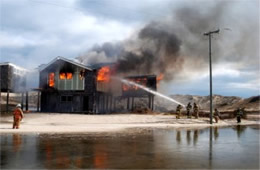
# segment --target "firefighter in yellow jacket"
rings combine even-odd
[[[177,113],[176,118],[176,119],[180,119],[181,113],[181,109],[184,108],[180,105],[178,105],[176,109],[176,115]]]
[[[187,106],[186,105],[187,114],[187,118],[192,118],[190,110],[192,109],[192,106],[190,102],[189,102]]]
[[[23,112],[21,108],[21,104],[17,104],[17,105],[14,111],[13,116],[14,117],[13,128],[13,129],[17,128],[15,129],[19,129],[20,123],[20,122],[23,118],[24,117]]]
[[[194,103],[193,106],[193,112],[196,119],[200,118],[199,117],[199,109],[196,103]]]

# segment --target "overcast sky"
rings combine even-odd
[[[0,62],[10,62],[28,69],[32,69],[47,63],[57,56],[63,56],[69,58],[74,58],[87,52],[94,44],[101,44],[105,42],[115,42],[122,41],[131,37],[146,24],[152,21],[159,21],[172,15],[179,7],[187,5],[195,5],[200,7],[200,9],[206,8],[213,4],[205,0],[198,0],[196,1],[186,0],[92,0],[0,0]],[[213,63],[213,94],[247,97],[259,95],[260,86],[259,55],[259,4],[258,0],[227,0],[233,7],[224,23],[216,23],[216,27],[212,27],[212,29],[219,28],[221,29],[220,35],[213,38],[213,50],[214,48],[214,42],[223,42],[227,39],[234,39],[234,43],[241,44],[237,41],[243,41],[243,47],[257,47],[238,54],[227,47],[220,48],[220,50],[227,51],[226,59]],[[186,69],[182,73],[178,78],[166,83],[162,82],[159,86],[159,91],[168,94],[182,94],[205,95],[209,95],[209,83],[208,70],[206,68],[199,71]],[[229,22],[240,23],[248,30],[253,30],[241,39],[236,38],[242,28],[233,24],[225,24]],[[205,49],[208,49],[208,41],[202,33],[210,30],[201,30],[202,41],[205,45]],[[240,55],[236,60],[229,59],[230,57]],[[251,28],[253,24],[255,28]]]

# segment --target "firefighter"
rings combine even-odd
[[[215,122],[218,123],[219,118],[220,116],[219,112],[217,108],[215,108],[214,115]]]
[[[192,106],[190,102],[189,102],[187,106],[186,105],[187,113],[187,118],[191,118],[191,114],[190,110],[192,109]]]
[[[181,113],[181,109],[184,108],[180,105],[178,105],[176,109],[176,114],[177,112],[176,119],[180,119]]]
[[[244,113],[244,109],[240,108],[239,107],[236,111],[237,123],[241,123],[241,119]]]
[[[200,118],[199,117],[199,109],[196,103],[194,103],[193,106],[193,112],[195,116],[196,119]]]
[[[23,112],[21,109],[21,104],[17,104],[17,105],[14,111],[13,116],[14,116],[13,129],[19,129],[20,122],[23,118],[24,117]]]

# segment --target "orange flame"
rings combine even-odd
[[[68,79],[72,79],[72,73],[66,73],[66,78]]]
[[[59,74],[59,78],[62,80],[68,79],[72,79],[73,75],[72,73],[66,73],[62,72]]]
[[[60,79],[62,80],[66,79],[66,74],[64,73],[60,73],[59,76]]]
[[[163,79],[164,78],[164,74],[161,73],[160,75],[156,77],[157,83]]]
[[[106,67],[102,67],[98,72],[97,79],[97,81],[101,81],[108,82],[110,81],[111,71],[109,66],[104,66]]]
[[[141,85],[146,86],[147,84],[147,79],[145,78],[140,78],[134,79],[136,78],[130,78],[132,79],[127,79]],[[123,84],[122,89],[124,90],[122,91],[135,90],[139,90],[139,87],[138,87],[134,85],[129,85]]]
[[[49,87],[54,87],[55,83],[54,82],[55,78],[55,74],[53,73],[49,73],[49,78],[48,76],[49,82]]]

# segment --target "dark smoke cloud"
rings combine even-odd
[[[129,73],[130,72],[134,74],[155,74],[153,73],[159,74],[164,73],[162,74],[167,74],[167,70],[172,70],[171,67],[174,66],[181,65],[181,61],[179,53],[180,49],[181,43],[180,39],[174,34],[160,28],[155,28],[157,23],[153,23],[148,25],[141,30],[138,35],[139,41],[141,41],[141,46],[135,51],[126,52],[121,56],[123,57],[118,59],[118,71],[125,73]]]
[[[135,38],[125,40],[125,41],[113,43],[104,43],[102,46],[96,45],[85,54],[79,57],[82,62],[90,64],[102,62],[116,62],[118,71],[124,75],[139,74],[159,74],[163,73],[165,76],[165,80],[172,80],[184,70],[197,71],[208,68],[208,39],[202,33],[219,28],[221,29],[220,35],[214,35],[212,45],[213,49],[213,62],[219,62],[228,61],[242,63],[247,60],[248,55],[250,55],[253,63],[258,60],[259,54],[259,45],[258,38],[253,36],[250,29],[254,29],[255,33],[259,36],[259,21],[256,20],[259,13],[246,15],[242,12],[237,12],[234,7],[237,3],[230,1],[220,1],[201,6],[199,3],[188,6],[180,7],[174,9],[172,15],[159,21],[153,21],[147,24],[134,35]],[[232,31],[227,33],[221,28],[231,27]],[[244,16],[252,16],[251,21]],[[217,37],[216,41],[214,37]]]

